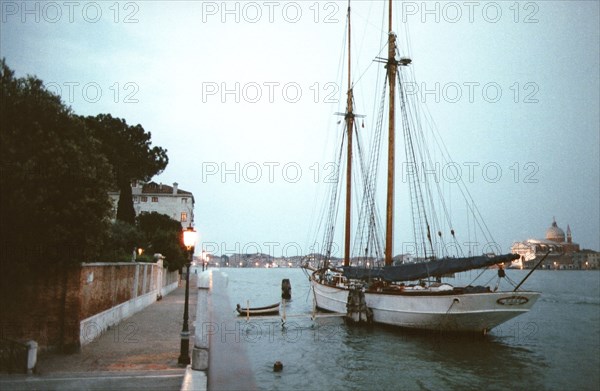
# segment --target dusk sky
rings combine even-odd
[[[344,128],[335,113],[344,111],[347,85],[343,60],[347,2],[323,1],[225,1],[39,2],[1,1],[0,55],[19,76],[36,75],[79,115],[112,114],[152,133],[153,144],[167,148],[170,161],[166,171],[153,179],[195,193],[195,224],[205,248],[215,253],[259,252],[292,256],[299,250],[308,254],[327,176],[336,146],[336,135]],[[599,1],[398,2],[394,13],[400,53],[411,56],[420,99],[427,107],[498,244],[507,252],[514,241],[543,237],[553,218],[565,231],[568,223],[580,247],[600,250],[600,13]],[[383,1],[356,1],[352,3],[353,79],[355,83],[356,112],[366,115],[364,133],[372,131],[373,103],[380,98],[373,96],[369,73],[384,66],[375,62],[387,34]],[[395,253],[401,253],[406,215],[400,198],[397,202]],[[398,180],[399,196],[403,182]]]

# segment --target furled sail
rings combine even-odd
[[[387,281],[411,281],[429,277],[435,277],[489,266],[506,262],[510,262],[519,258],[519,254],[505,254],[496,256],[482,256],[458,258],[444,258],[437,260],[419,263],[410,263],[393,266],[386,266],[379,268],[369,268],[348,266],[343,268],[343,275],[348,278],[353,279],[363,279],[380,278]]]

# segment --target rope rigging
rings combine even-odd
[[[376,196],[376,185],[381,143],[381,135],[383,127],[383,122],[386,91],[384,81],[384,86],[382,90],[381,104],[375,128],[371,142],[371,147],[367,164],[365,161],[362,148],[359,143],[359,152],[360,166],[363,179],[363,192],[353,250],[354,253],[359,255],[363,263],[369,258],[374,258],[377,260],[382,253],[383,245],[381,227],[381,223],[377,209]]]
[[[414,245],[410,254],[421,261],[454,256],[466,256],[456,234],[453,218],[451,198],[445,197],[445,192],[451,193],[451,187],[458,186],[460,195],[466,200],[467,218],[467,234],[470,242],[471,229],[476,237],[478,230],[488,243],[493,243],[493,238],[461,175],[456,175],[456,181],[447,181],[447,190],[441,179],[440,165],[454,164],[427,107],[409,87],[414,87],[414,71],[412,67],[402,66],[396,74],[400,113],[397,118],[402,128],[402,136],[406,161],[403,168],[403,186],[408,194],[407,207],[398,216],[407,220],[412,227],[412,238]],[[358,169],[354,169],[350,174],[353,184],[352,202],[358,214],[352,222],[354,234],[351,253],[363,266],[373,259],[372,266],[381,261],[384,251],[384,245],[382,217],[378,210],[377,190],[382,141],[385,137],[384,133],[386,105],[386,94],[389,93],[387,71],[382,84],[379,76],[381,67],[377,67],[378,73],[375,91],[381,91],[381,97],[373,108],[375,124],[369,137],[358,131],[358,121],[351,121],[352,130],[346,125],[338,140],[335,159],[337,169],[333,176],[318,228],[322,235],[325,260],[329,260],[332,256],[341,199],[338,194],[343,192],[344,179],[339,177],[343,172],[345,152],[344,144],[348,142],[349,132],[355,141],[351,153]],[[354,96],[350,93],[361,81],[374,62],[384,62],[376,60],[370,63],[349,88],[348,107],[355,107]],[[406,57],[395,61],[401,65],[409,65],[411,60]],[[364,150],[361,138],[368,137],[369,148]],[[380,45],[379,55],[390,44]],[[410,37],[406,35],[406,45],[410,48]],[[351,38],[347,32],[344,37],[346,41]],[[399,55],[399,50],[397,46],[394,51]],[[410,209],[410,219],[406,217]],[[469,246],[469,256],[473,255]],[[405,241],[408,234],[403,234]]]

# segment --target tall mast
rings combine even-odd
[[[351,218],[351,194],[352,172],[352,147],[354,122],[353,105],[353,95],[351,81],[351,21],[350,14],[351,10],[350,5],[350,0],[348,0],[348,81],[347,104],[347,109],[345,115],[348,142],[347,143],[347,160],[346,183],[346,200],[345,219],[344,254],[344,266],[349,266],[350,262],[350,240]]]
[[[387,74],[389,86],[389,111],[388,128],[389,132],[388,143],[388,165],[386,215],[386,226],[385,265],[391,265],[393,262],[393,244],[394,188],[395,164],[395,93],[397,66],[397,62],[395,58],[396,48],[396,37],[392,29],[393,25],[392,20],[392,0],[389,0],[389,22],[388,45]]]

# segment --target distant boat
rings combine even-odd
[[[271,315],[275,315],[279,314],[279,309],[280,303],[276,303],[268,306],[251,308],[242,308],[238,303],[236,309],[239,315],[244,316],[258,316]]]
[[[406,90],[413,73],[408,70],[413,61],[407,57],[399,57],[395,34],[392,29],[392,0],[389,0],[389,25],[387,45],[388,53],[387,58],[377,57],[375,61],[385,64],[388,104],[384,104],[385,90],[376,98],[381,104],[374,134],[381,139],[383,123],[388,122],[387,193],[384,236],[376,207],[375,187],[379,153],[379,140],[372,143],[370,153],[352,145],[360,141],[354,108],[353,84],[351,78],[351,29],[349,4],[347,21],[348,31],[348,85],[346,113],[338,113],[345,118],[345,132],[341,142],[346,144],[344,258],[342,271],[331,267],[331,250],[326,251],[319,269],[311,273],[310,279],[316,307],[326,310],[346,314],[350,319],[410,328],[486,333],[503,322],[529,311],[540,296],[539,292],[519,291],[520,283],[514,290],[498,291],[500,280],[506,276],[503,268],[498,268],[498,283],[494,288],[482,286],[455,287],[440,280],[446,275],[511,262],[519,258],[516,254],[468,256],[451,256],[438,249],[439,242],[460,246],[445,203],[433,199],[432,195],[442,196],[439,183],[428,183],[427,175],[418,175],[422,166],[424,173],[432,162],[422,128],[426,120],[417,119],[420,114],[418,97]],[[399,104],[406,158],[414,171],[413,175],[405,175],[404,182],[409,188],[411,206],[404,210],[413,217],[414,233],[405,240],[421,240],[414,247],[421,255],[414,257],[423,261],[394,264],[393,243],[395,172],[395,145],[396,93],[400,98]],[[351,259],[363,259],[362,265],[350,266],[351,195],[361,191],[362,195],[356,240],[355,248],[362,254]],[[324,243],[332,248],[336,211],[324,215]],[[338,196],[342,189],[338,176],[329,204],[332,210],[337,210]],[[466,189],[461,188],[470,212],[477,220],[480,215]],[[357,176],[363,180],[358,191],[351,186]],[[357,160],[360,176],[352,171],[353,159]],[[343,153],[338,153],[338,166],[343,167]],[[476,221],[482,232],[488,233],[487,226]],[[374,265],[382,260],[385,266]],[[441,232],[449,232],[448,239]],[[385,244],[378,238],[385,237]],[[338,146],[336,151],[345,150]]]

